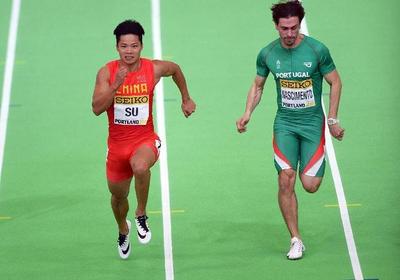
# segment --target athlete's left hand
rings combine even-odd
[[[195,102],[193,100],[189,98],[188,100],[183,101],[181,106],[184,116],[187,118],[193,113],[195,112],[196,106]]]
[[[331,134],[334,138],[340,141],[343,139],[345,130],[342,128],[341,128],[339,124],[336,124],[328,126]]]

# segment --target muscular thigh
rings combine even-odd
[[[114,183],[118,183],[126,180],[132,178],[133,174],[129,161],[133,151],[133,147],[131,143],[109,143],[108,147],[106,165],[106,172],[108,181]]]
[[[115,183],[118,183],[128,179],[131,179],[134,175],[132,163],[145,159],[151,166],[154,164],[158,157],[161,144],[158,137],[155,133],[154,135],[137,141],[119,142],[109,143],[108,148],[106,167],[108,181]]]
[[[324,133],[324,120],[316,118],[303,123],[286,121],[280,119],[274,126],[274,143],[275,163],[278,173],[280,170],[290,168],[296,170],[299,165],[299,172],[308,176],[316,176],[323,177],[325,165],[324,154],[324,146],[325,142]]]
[[[130,157],[130,163],[132,167],[133,167],[138,164],[144,164],[148,166],[149,167],[153,166],[154,164],[157,160],[159,156],[161,146],[161,142],[158,137],[157,135],[156,137],[150,138],[139,143],[132,152],[131,156]]]
[[[314,176],[321,177],[324,175],[325,165],[325,149],[324,151],[325,144],[324,127],[324,123],[316,123],[302,128],[300,134],[300,165],[299,169],[300,173],[309,176]]]
[[[299,137],[295,132],[290,129],[283,127],[279,127],[274,129],[273,147],[274,149],[274,160],[275,166],[279,174],[280,170],[290,169],[297,170],[298,161],[299,155]]]

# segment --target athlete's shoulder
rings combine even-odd
[[[99,84],[104,83],[109,81],[110,77],[110,72],[111,72],[107,66],[107,64],[103,66],[98,70],[96,77],[96,84]]]
[[[146,64],[152,64],[153,62],[153,60],[145,57],[142,57],[140,58],[141,62],[142,62]]]
[[[145,64],[146,66],[149,65],[153,65],[154,63],[154,59],[147,58],[145,57],[141,57],[140,59],[141,63]]]
[[[108,74],[115,71],[118,67],[119,63],[119,60],[113,60],[105,63],[98,71],[98,73],[104,75],[104,74]]]
[[[314,38],[308,37],[306,36],[304,39],[305,43],[310,47],[315,54],[318,62],[320,66],[319,65],[320,72],[324,75],[330,72],[335,69],[335,65],[331,56],[328,48],[325,44],[318,40]]]
[[[280,39],[276,39],[265,46],[260,50],[259,54],[264,56],[268,56],[269,53],[273,51],[278,49],[280,46]]]
[[[147,58],[142,57],[140,58],[141,64],[141,68],[146,69],[153,71],[154,69],[155,64],[155,60]]]
[[[327,51],[328,51],[328,47],[322,42],[312,37],[304,35],[304,40],[305,44],[319,54],[322,52]]]
[[[106,63],[106,67],[113,67],[113,68],[118,66],[119,60],[114,60],[110,61]]]
[[[119,60],[113,60],[108,62],[101,68],[105,70],[102,71],[106,71],[106,69],[109,73],[113,73],[117,71],[119,64]]]

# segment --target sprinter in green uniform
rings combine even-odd
[[[312,193],[317,191],[321,183],[325,167],[325,139],[324,135],[325,125],[325,118],[321,104],[322,84],[324,78],[330,86],[330,102],[327,122],[331,135],[338,140],[342,140],[345,131],[340,127],[337,116],[341,91],[341,81],[328,49],[323,43],[300,33],[300,24],[304,16],[304,9],[299,1],[287,1],[289,2],[276,4],[271,8],[274,22],[280,38],[272,42],[262,49],[257,58],[257,75],[248,93],[245,113],[236,123],[239,133],[245,132],[252,113],[255,108],[259,103],[262,95],[265,82],[269,74],[273,75],[276,83],[278,108],[274,124],[274,136],[273,143],[275,164],[278,174],[278,182],[279,188],[278,195],[279,205],[291,237],[290,247],[287,257],[292,260],[302,258],[305,247],[301,238],[298,226],[297,200],[294,188],[297,170],[299,170],[299,176],[305,190]]]

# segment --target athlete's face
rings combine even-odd
[[[278,23],[279,24],[275,25],[277,30],[279,33],[283,46],[286,47],[290,48],[296,46],[299,40],[300,24],[299,18],[296,16],[297,17],[280,18]]]
[[[135,63],[139,61],[140,55],[143,48],[138,36],[133,34],[128,34],[124,35],[121,35],[119,41],[117,45],[117,50],[120,56],[120,59],[125,63],[129,65],[135,64]]]

